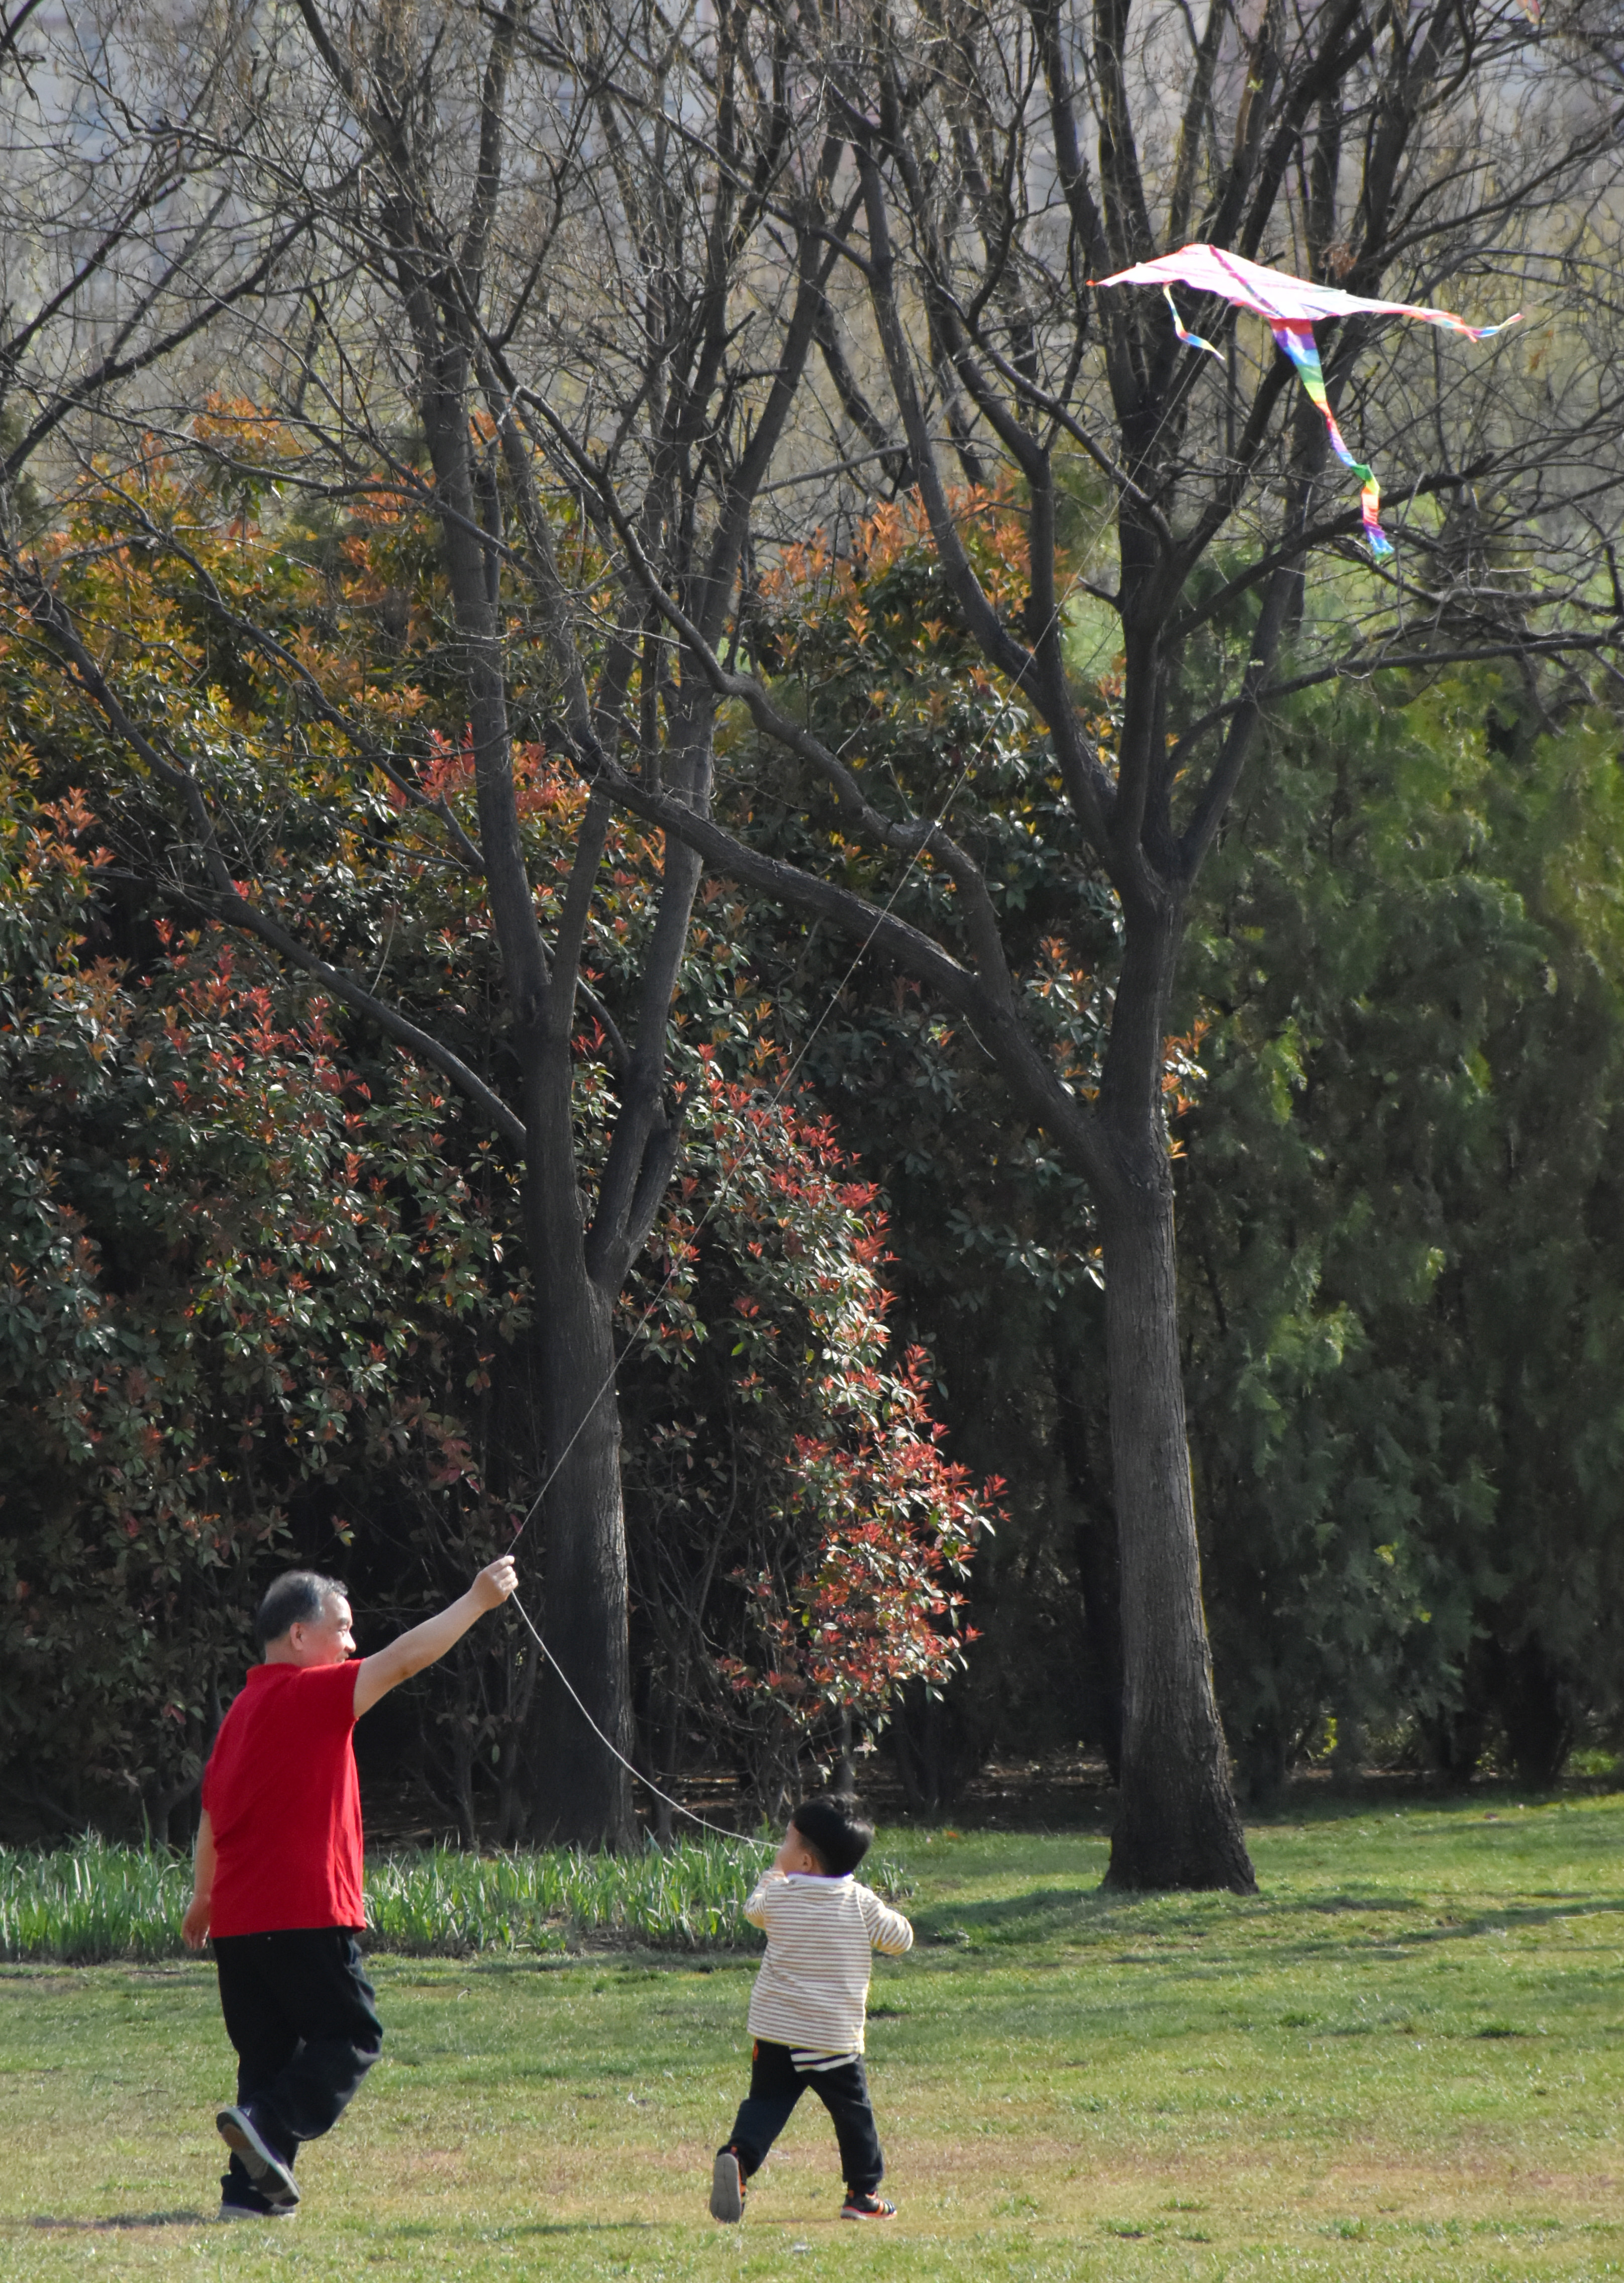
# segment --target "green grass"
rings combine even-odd
[[[558,1850],[475,1858],[445,1848],[381,1858],[367,1865],[366,1888],[373,1949],[414,1955],[464,1956],[486,1951],[555,1952],[589,1937],[621,1937],[651,1947],[691,1950],[737,1944],[740,1906],[769,1849],[714,1841],[613,1858]],[[88,1964],[122,1960],[149,1962],[185,1956],[179,1927],[191,1889],[190,1866],[180,1856],[86,1843],[47,1853],[0,1849],[0,1960]]]
[[[1096,1892],[1105,1847],[1094,1838],[888,1835],[885,1850],[915,1882],[916,1954],[877,1967],[870,2048],[876,2103],[902,2218],[886,2230],[841,2227],[832,2135],[808,2099],[735,2232],[704,2217],[707,2164],[746,2079],[744,2013],[754,1962],[722,1952],[485,1951],[466,1960],[379,1958],[386,2056],[338,2131],[301,2158],[306,2207],[277,2232],[208,2226],[218,2164],[211,2111],[231,2082],[208,1968],[199,1963],[0,1969],[0,2276],[351,2279],[374,2264],[426,2279],[790,2279],[821,2269],[847,2279],[1238,2283],[1301,2277],[1354,2283],[1623,2277],[1624,1805],[1608,1799],[1521,1805],[1499,1798],[1451,1808],[1336,1812],[1253,1832],[1261,1895],[1120,1901]]]

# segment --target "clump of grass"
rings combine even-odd
[[[374,1858],[365,1873],[371,1949],[416,1955],[465,1956],[480,1952],[555,1950],[596,1937],[660,1948],[705,1950],[756,1943],[739,1910],[760,1868],[757,1850],[711,1842],[619,1856],[593,1856],[572,1850],[517,1851],[481,1858],[445,1848]],[[0,1960],[82,1964],[162,1960],[184,1954],[179,1927],[191,1889],[189,1862],[169,1851],[127,1849],[87,1840],[48,1852],[0,1849]]]
[[[870,1857],[860,1874],[865,1882],[888,1904],[898,1905],[915,1898],[919,1891],[917,1880],[904,1864],[890,1856]]]
[[[191,1892],[191,1868],[183,1858],[166,1850],[134,1850],[90,1839],[47,1853],[0,1848],[0,1960],[89,1963],[116,1960],[144,1961],[181,1954],[180,1922]]]
[[[467,1954],[482,1951],[558,1949],[576,1938],[609,1936],[654,1946],[693,1950],[729,1946],[757,1938],[740,1911],[760,1868],[757,1855],[720,1843],[700,1843],[615,1857],[557,1850],[476,1858],[448,1849],[384,1859],[368,1867],[367,1891],[374,1947],[414,1954]]]

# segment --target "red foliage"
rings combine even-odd
[[[945,1429],[930,1415],[928,1356],[916,1346],[897,1364],[888,1355],[886,1224],[874,1184],[858,1179],[828,1119],[795,1092],[773,1093],[724,1078],[713,1048],[699,1047],[689,1124],[691,1152],[711,1158],[711,1180],[685,1183],[663,1233],[671,1276],[657,1304],[651,1333],[669,1356],[697,1327],[691,1294],[703,1252],[725,1247],[730,1280],[738,1392],[753,1410],[756,1560],[734,1570],[750,1609],[745,1653],[715,1659],[733,1691],[807,1726],[838,1706],[875,1722],[906,1681],[938,1686],[964,1661],[963,1580],[1002,1486],[996,1480],[978,1488],[941,1450]]]

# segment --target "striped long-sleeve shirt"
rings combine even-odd
[[[852,2054],[863,2051],[866,2001],[874,1948],[898,1956],[912,1946],[913,1932],[909,1921],[853,1878],[795,1874],[763,1876],[744,1905],[746,1917],[768,1933],[768,1951],[753,1991],[746,2024],[752,2034],[811,2055]]]

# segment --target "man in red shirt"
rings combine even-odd
[[[352,1739],[355,1722],[396,1685],[441,1658],[481,1616],[504,1601],[517,1585],[513,1561],[503,1556],[480,1573],[465,1595],[379,1653],[355,1663],[351,1606],[338,1582],[306,1570],[285,1574],[268,1590],[254,1622],[263,1657],[223,1718],[205,1775],[192,1898],[183,1922],[185,1942],[195,1950],[213,1937],[226,2029],[238,2056],[237,2104],[218,2112],[218,2128],[233,2154],[223,2184],[222,2217],[290,2216],[300,2200],[292,2170],[299,2143],[331,2130],[379,2055],[382,2034],[355,1936],[364,1928],[362,1820]]]

